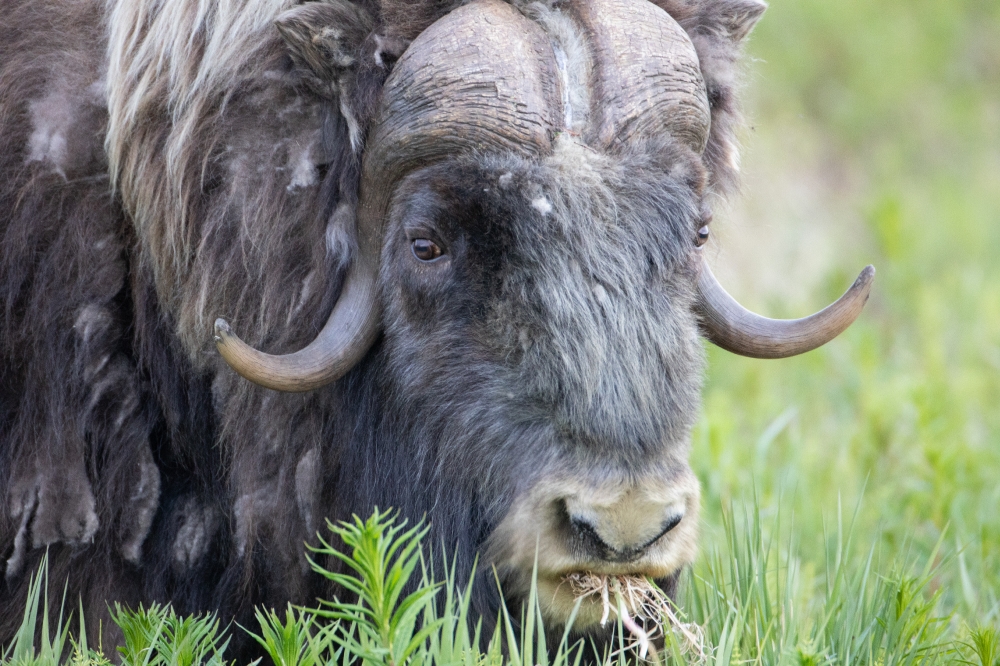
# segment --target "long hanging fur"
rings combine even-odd
[[[66,577],[96,617],[106,615],[106,601],[172,600],[182,613],[213,609],[247,621],[255,603],[307,602],[323,590],[309,572],[301,544],[316,533],[331,506],[359,508],[368,497],[349,484],[379,483],[372,470],[403,464],[370,438],[405,426],[405,412],[379,425],[374,395],[399,396],[373,379],[373,372],[392,368],[394,360],[377,353],[337,386],[305,395],[278,394],[250,385],[229,371],[211,348],[211,322],[224,315],[250,343],[274,352],[292,351],[312,339],[333,307],[352,251],[360,156],[384,80],[407,43],[463,0],[326,0],[321,11],[289,0],[4,0],[0,15],[0,637],[5,643],[19,618],[28,575],[48,547],[54,579]],[[703,162],[709,187],[726,192],[735,182],[739,44],[763,10],[756,0],[656,0],[688,30],[698,50],[712,103],[713,130]],[[467,507],[439,525],[440,536],[457,534],[497,511],[458,494],[446,502]],[[310,32],[325,15],[346,22],[341,32]],[[311,58],[308,44],[324,49],[324,59]],[[477,535],[466,535],[468,549],[483,543]],[[690,406],[691,396],[679,393],[676,404]]]

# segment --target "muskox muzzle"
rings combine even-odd
[[[490,540],[486,556],[503,578],[507,594],[524,596],[529,590],[532,575],[536,576],[539,603],[544,616],[555,624],[564,623],[578,602],[566,577],[578,573],[615,576],[630,575],[648,577],[665,584],[695,557],[698,536],[699,484],[688,466],[676,463],[651,466],[644,474],[628,478],[613,474],[608,477],[577,469],[575,474],[550,475],[518,498]],[[584,629],[600,622],[603,608],[598,598],[590,598],[577,609],[575,628]]]

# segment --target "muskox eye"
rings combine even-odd
[[[415,257],[422,261],[431,261],[441,256],[442,252],[441,248],[431,240],[425,239],[417,239],[412,242],[412,250]]]
[[[695,242],[696,246],[700,247],[704,245],[708,240],[709,236],[709,227],[706,225],[699,229],[696,237]]]

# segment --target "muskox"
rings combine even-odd
[[[546,621],[558,626],[572,604],[561,577],[574,572],[648,575],[669,586],[695,553],[699,488],[686,460],[703,370],[702,336],[736,353],[770,359],[808,351],[838,335],[861,312],[873,275],[869,268],[838,303],[803,321],[772,321],[745,311],[722,290],[701,259],[714,199],[732,190],[736,176],[737,78],[740,45],[765,8],[759,0],[328,0],[298,4],[290,0],[4,0],[0,15],[0,514],[0,642],[19,620],[27,578],[47,549],[53,580],[69,579],[70,599],[79,595],[95,629],[109,602],[171,601],[180,613],[210,610],[246,622],[255,604],[307,603],[330,592],[310,571],[303,548],[324,523],[390,506],[433,525],[430,538],[455,556],[460,575],[479,557],[496,570],[513,602],[525,591],[536,555]],[[477,610],[494,614],[501,600],[489,574],[476,587]]]

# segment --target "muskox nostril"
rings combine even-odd
[[[575,534],[586,541],[591,541],[599,544],[604,547],[608,547],[600,537],[597,531],[596,526],[585,519],[571,515],[570,520],[570,524]]]
[[[564,517],[567,522],[577,547],[584,549],[589,555],[610,562],[630,562],[640,558],[668,533],[677,528],[683,520],[684,512],[675,510],[661,523],[654,520],[640,520],[629,529],[624,529],[621,519],[615,520],[610,516],[602,515],[601,511],[574,511],[564,503]]]
[[[609,560],[619,559],[620,556],[617,550],[603,540],[598,531],[596,526],[587,520],[577,516],[570,516],[570,525],[574,534],[586,549],[597,555],[600,559]]]
[[[677,527],[681,522],[683,518],[683,514],[674,514],[667,522],[663,524],[659,532],[643,544],[631,548],[630,551],[638,554],[642,554],[668,533]]]
[[[683,514],[678,514],[673,516],[669,519],[665,525],[663,530],[657,538],[661,537],[674,529],[680,524],[683,518]]]

